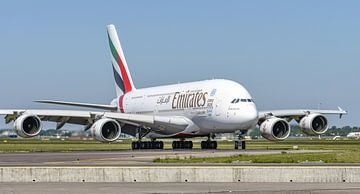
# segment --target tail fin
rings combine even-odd
[[[113,70],[114,74],[116,91],[118,97],[122,95],[135,89],[130,72],[129,71],[128,67],[118,36],[114,25],[111,24],[107,26],[107,30],[112,61]]]

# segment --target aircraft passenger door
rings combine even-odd
[[[216,101],[215,106],[215,116],[221,116],[221,110],[222,100],[218,98]]]
[[[153,114],[158,115],[159,109],[159,105],[156,103],[155,102],[154,110]]]

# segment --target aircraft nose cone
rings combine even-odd
[[[255,106],[251,106],[247,107],[245,112],[244,113],[244,121],[250,126],[255,127],[258,121],[258,112]]]

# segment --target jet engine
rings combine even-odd
[[[325,116],[324,116],[320,114],[309,114],[301,119],[299,123],[299,125],[301,128],[303,133],[304,133],[307,135],[320,135],[326,132],[328,128],[328,122]]]
[[[33,137],[39,134],[41,130],[41,121],[39,117],[35,115],[24,115],[26,114],[22,115],[15,120],[14,125],[15,132],[21,137],[26,138]]]
[[[121,128],[120,124],[116,121],[112,119],[105,118],[97,121],[92,125],[91,129],[91,133],[94,138],[99,141],[104,142],[110,142],[114,141],[118,139],[121,133]]]
[[[276,141],[284,140],[285,139],[289,136],[290,132],[290,126],[288,122],[284,119],[273,117],[275,118],[270,118],[261,123],[260,128],[261,135],[265,138],[269,140]]]

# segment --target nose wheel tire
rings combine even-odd
[[[132,150],[147,149],[163,149],[164,147],[164,143],[161,141],[135,141],[137,142],[132,142]]]
[[[191,141],[173,141],[172,146],[173,149],[192,149],[193,147],[193,142]]]
[[[235,141],[235,149],[240,149],[245,150],[246,148],[246,141],[245,140],[241,140],[239,141]]]
[[[217,142],[215,141],[202,141],[201,144],[201,149],[217,149]]]

